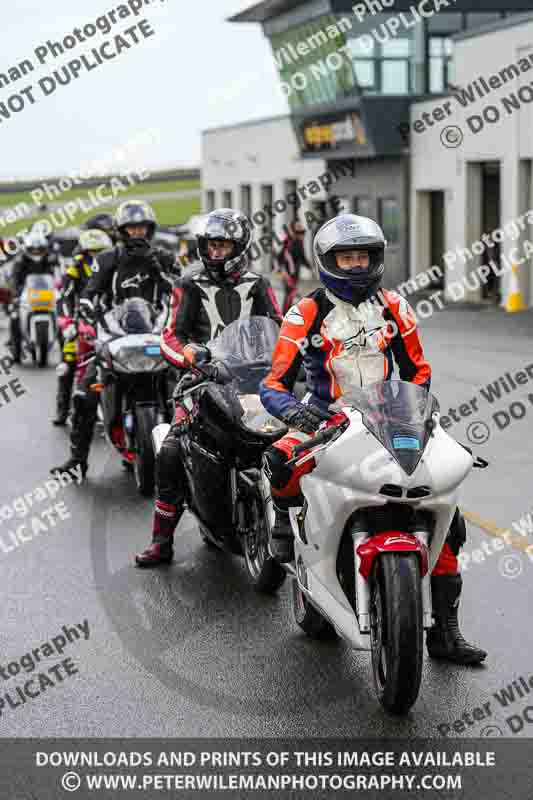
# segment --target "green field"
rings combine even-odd
[[[200,180],[178,179],[168,181],[152,181],[148,180],[141,182],[121,193],[121,197],[136,196],[147,194],[163,192],[173,192],[181,190],[200,189]],[[29,192],[0,192],[0,207],[11,207],[23,202],[32,205],[36,204]],[[81,186],[65,192],[55,198],[50,198],[45,195],[41,201],[43,203],[65,203],[87,194],[91,187],[85,188]],[[127,184],[126,179],[121,179],[123,183]],[[36,184],[34,188],[38,188],[41,184]],[[47,185],[53,185],[50,180]]]
[[[200,195],[190,198],[162,200],[151,203],[160,224],[181,224],[186,222],[192,215],[200,212]],[[48,219],[47,213],[33,216],[5,226],[0,226],[0,238],[14,235],[29,227],[33,223],[39,220]],[[89,217],[102,212],[113,212],[120,203],[124,194],[114,206],[101,206],[88,213],[80,213],[72,222],[60,227],[55,227],[54,230],[60,230],[65,227],[78,226],[84,223]]]

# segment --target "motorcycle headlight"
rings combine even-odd
[[[113,357],[114,364],[117,369],[126,372],[155,372],[166,368],[166,363],[160,356],[152,355],[146,352],[146,349],[119,348]]]

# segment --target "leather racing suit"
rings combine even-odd
[[[238,319],[246,319],[252,316],[266,316],[280,323],[281,317],[275,297],[268,281],[250,270],[221,282],[213,280],[204,268],[181,281],[173,290],[168,319],[161,338],[161,352],[172,365],[183,369],[187,368],[182,350],[189,343],[204,344],[217,336],[225,327]],[[165,560],[171,560],[174,532],[183,513],[185,476],[180,454],[179,440],[182,430],[178,411],[176,417],[159,451],[156,462],[156,481],[157,487],[151,548],[136,557],[137,564],[142,567],[161,562],[163,550]]]
[[[391,378],[395,362],[398,367],[400,379],[430,388],[431,368],[424,356],[413,312],[406,300],[393,291],[382,290],[373,301],[355,306],[338,298],[327,289],[319,288],[289,310],[283,321],[278,342],[274,352],[272,370],[262,383],[261,400],[267,411],[283,420],[300,404],[292,390],[302,362],[305,368],[308,393],[303,400],[325,418],[334,414],[328,408],[352,388]],[[300,478],[315,467],[313,458],[295,468],[286,467],[295,446],[311,438],[312,434],[291,431],[270,448],[265,455],[275,505],[282,510],[301,503]],[[464,524],[457,513],[432,575],[457,573],[457,553],[464,542]]]

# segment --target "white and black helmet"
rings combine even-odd
[[[80,233],[79,242],[79,249],[83,252],[99,252],[104,251],[113,247],[113,243],[109,235],[100,229],[88,229]]]
[[[38,229],[34,229],[28,233],[24,240],[24,251],[27,257],[36,263],[38,263],[44,259],[47,255],[49,246],[46,236]]]
[[[246,270],[248,263],[248,252],[251,246],[253,226],[251,221],[242,211],[226,208],[222,208],[212,211],[201,219],[195,232],[198,246],[198,254],[211,278],[216,281],[222,281],[230,277],[238,276]],[[214,260],[209,258],[208,251],[208,240],[224,240],[233,242],[233,251],[227,258]]]
[[[313,246],[314,265],[317,272],[317,276],[332,293],[348,301],[365,299],[378,289],[384,273],[384,254],[387,244],[382,229],[373,219],[352,214],[341,214],[323,225],[315,236]],[[370,262],[368,269],[340,269],[337,265],[335,253],[355,249],[368,250]]]

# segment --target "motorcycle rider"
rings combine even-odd
[[[261,386],[261,400],[266,409],[293,429],[265,453],[265,470],[270,479],[275,512],[275,524],[271,534],[270,551],[281,564],[294,560],[293,536],[289,516],[290,507],[301,506],[300,478],[313,469],[315,463],[312,459],[297,467],[286,467],[295,446],[313,437],[321,423],[334,415],[329,407],[353,385],[360,386],[390,378],[395,359],[401,379],[430,388],[431,368],[424,356],[413,311],[403,297],[390,290],[379,290],[384,272],[384,255],[386,244],[381,228],[371,219],[351,214],[341,214],[322,226],[315,236],[313,248],[315,267],[322,285],[290,309],[284,318],[273,357],[272,369]],[[466,642],[458,627],[458,606],[462,585],[457,556],[466,538],[465,520],[457,509],[445,544],[433,571],[431,580],[435,625],[428,631],[427,644],[430,655],[463,664],[479,663],[487,656],[486,652]],[[300,403],[293,393],[294,382],[303,361],[309,393]]]
[[[285,288],[282,311],[284,315],[294,303],[298,291],[301,267],[303,266],[310,267],[306,256],[304,247],[305,233],[305,228],[301,222],[295,220],[290,226],[286,237],[284,240],[282,250],[278,257],[279,269],[281,277],[285,285]]]
[[[13,297],[10,309],[10,338],[8,344],[12,350],[14,363],[20,363],[21,355],[22,334],[20,327],[19,308],[20,296],[24,288],[26,279],[30,274],[49,275],[53,276],[56,264],[56,258],[50,254],[48,241],[45,235],[37,229],[29,232],[25,239],[23,252],[14,259],[12,270]]]
[[[73,263],[67,268],[57,305],[58,323],[64,342],[62,350],[63,356],[62,363],[58,366],[57,412],[52,424],[58,426],[65,425],[69,411],[78,353],[78,332],[77,315],[80,298],[92,274],[92,268],[98,254],[112,248],[113,244],[109,235],[101,229],[89,229],[81,232],[77,248],[78,252],[73,258]]]
[[[116,245],[119,239],[119,235],[116,226],[116,221],[114,216],[107,212],[101,212],[90,218],[84,223],[83,228],[85,230],[93,230],[97,229],[107,234],[112,241],[112,245]]]
[[[168,319],[161,340],[161,352],[174,367],[185,370],[193,363],[207,360],[210,351],[204,345],[235,320],[258,316],[265,316],[281,322],[280,314],[275,297],[268,280],[248,270],[250,249],[252,242],[252,223],[244,213],[231,209],[218,209],[205,216],[197,232],[198,255],[203,265],[174,288]],[[135,560],[138,567],[149,567],[170,563],[172,559],[174,533],[183,512],[184,502],[183,486],[185,481],[178,440],[181,434],[180,415],[177,411],[175,421],[165,439],[156,460],[157,495],[154,512],[152,542],[146,550],[136,555]]]
[[[141,297],[162,310],[164,300],[172,292],[172,281],[164,272],[174,267],[174,258],[166,251],[152,247],[150,242],[156,229],[156,219],[152,208],[142,201],[130,200],[119,206],[116,215],[116,228],[122,240],[118,245],[98,256],[92,264],[92,274],[80,299],[79,308],[82,320],[90,325],[95,325],[98,310],[120,305],[129,297]],[[88,457],[97,416],[98,397],[89,387],[96,382],[97,370],[96,365],[93,361],[83,373],[76,377],[76,385],[73,397],[74,414],[72,420],[71,443],[71,456],[63,465],[52,468],[51,473],[66,472],[80,467],[84,477],[88,468]]]

